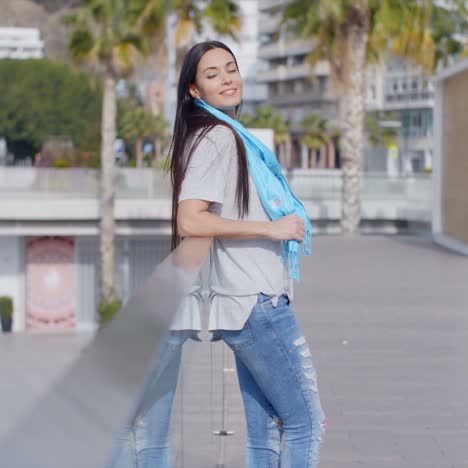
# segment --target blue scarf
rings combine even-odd
[[[305,209],[303,205],[292,192],[282,172],[282,168],[273,152],[240,123],[221,111],[211,106],[201,99],[196,99],[193,103],[206,110],[219,119],[229,124],[240,136],[245,146],[250,174],[255,183],[258,194],[264,208],[270,219],[274,221],[289,214],[295,214],[304,220],[305,232],[303,244],[303,253],[307,255],[311,254],[311,224]],[[299,281],[300,277],[299,263],[300,249],[300,243],[295,240],[282,241],[282,253],[283,261],[287,265],[290,278]]]

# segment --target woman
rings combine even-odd
[[[300,247],[310,254],[310,223],[302,205],[291,192],[271,151],[237,122],[242,98],[242,81],[235,57],[227,46],[217,41],[198,43],[186,54],[179,79],[177,111],[171,150],[171,173],[173,185],[173,229],[172,248],[176,247],[181,237],[214,237],[211,253],[209,330],[213,333],[213,342],[222,338],[234,353],[246,416],[248,437],[246,463],[247,468],[279,467],[304,468],[316,466],[326,420],[319,399],[315,370],[306,341],[289,306],[292,295],[292,279],[298,279]]]

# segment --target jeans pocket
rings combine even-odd
[[[220,330],[222,338],[225,342],[232,350],[237,351],[245,348],[253,344],[254,342],[249,323],[248,319],[241,330]]]

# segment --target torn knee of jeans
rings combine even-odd
[[[306,378],[309,383],[309,387],[312,391],[316,393],[318,392],[317,383],[316,371],[314,367],[313,363],[311,359],[311,353],[304,336],[301,336],[293,342],[294,346],[300,348],[299,353],[303,360],[303,364],[304,374]]]
[[[301,336],[293,342],[294,346],[304,348],[300,350],[300,355],[305,358],[310,357],[311,355],[310,351],[307,345],[306,340],[304,336]]]
[[[305,337],[303,336],[301,336],[301,337],[295,340],[294,343],[295,346],[300,346],[306,343]]]
[[[274,418],[273,420],[273,424],[274,426],[279,428],[282,429],[283,427],[283,421],[279,418]]]
[[[320,427],[322,431],[325,431],[327,427],[327,421],[328,423],[327,419],[324,419],[324,420],[320,422]]]
[[[306,378],[309,383],[309,387],[312,391],[316,392],[318,391],[317,384],[317,379],[316,372],[315,368],[311,367],[304,367],[304,374]]]

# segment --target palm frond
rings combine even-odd
[[[230,36],[236,38],[241,26],[241,21],[237,4],[231,0],[211,0],[203,11],[203,17],[207,19],[217,33]]]
[[[95,37],[94,36],[90,29],[80,26],[71,33],[69,40],[69,49],[73,60],[79,63],[83,62],[89,58],[90,54],[96,43]]]

